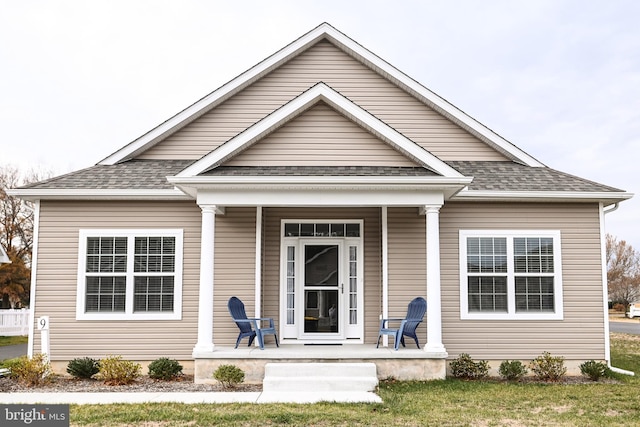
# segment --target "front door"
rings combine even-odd
[[[319,222],[311,224],[285,224],[282,245],[281,311],[280,331],[283,343],[324,343],[363,342],[363,276],[361,222],[354,221],[347,224],[337,222],[329,223]]]
[[[343,255],[342,242],[338,241],[333,242],[327,241],[321,243],[312,241],[301,240],[303,260],[301,277],[302,279],[300,296],[303,309],[299,315],[304,317],[299,322],[303,326],[299,331],[300,338],[325,338],[330,339],[343,338],[344,332],[342,325],[344,306],[344,275],[342,259]]]

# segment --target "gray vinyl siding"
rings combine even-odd
[[[348,166],[374,165],[383,166],[413,166],[417,165],[392,148],[332,109],[326,104],[320,103],[224,164],[227,166],[300,166],[323,165]]]
[[[253,317],[255,310],[255,255],[256,247],[255,230],[256,210],[253,206],[246,208],[227,208],[224,215],[216,215],[215,239],[214,298],[214,345],[228,347],[234,345],[239,331],[229,314],[227,306],[228,301],[231,296],[236,296],[243,301],[248,317]],[[242,344],[247,345],[246,338]]]
[[[405,208],[388,208],[388,262],[389,318],[402,318],[406,315],[408,303],[416,297],[421,296],[426,298],[426,220],[424,215],[419,215],[418,207],[409,207]],[[426,344],[426,316],[417,333],[422,347]],[[413,341],[409,345],[414,346]]]
[[[46,315],[50,317],[51,360],[68,360],[78,357],[90,357],[101,358],[111,354],[139,360],[151,360],[163,356],[179,359],[190,359],[197,334],[197,319],[201,213],[193,202],[66,202],[42,201],[40,211],[40,231],[38,245],[38,261],[36,283],[36,318]],[[115,322],[89,320],[79,321],[75,320],[76,308],[79,229],[91,229],[122,228],[140,229],[157,228],[184,229],[183,296],[182,321],[119,321]],[[34,352],[40,352],[40,336],[36,330]]]
[[[465,352],[477,359],[528,359],[536,357],[545,351],[571,359],[604,359],[604,316],[602,302],[603,292],[600,241],[599,205],[571,204],[482,203],[446,203],[440,214],[441,245],[443,342],[451,358]],[[536,321],[510,320],[506,321],[460,320],[459,251],[459,229],[518,229],[522,230],[537,229],[560,230],[563,267],[563,286],[564,320]]]
[[[324,82],[349,99],[443,160],[505,160],[503,156],[470,134],[337,48],[327,41],[323,41],[310,48],[204,115],[137,157],[141,159],[198,159],[228,140],[320,81]]]
[[[380,208],[363,208],[359,209],[337,208],[327,209],[291,208],[265,208],[263,212],[264,236],[263,301],[263,312],[267,317],[279,318],[280,266],[280,225],[282,219],[363,219],[364,223],[364,278],[365,342],[371,343],[376,341],[381,310],[381,266],[380,231]]]

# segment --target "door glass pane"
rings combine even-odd
[[[304,333],[337,333],[339,320],[338,303],[338,290],[305,290],[305,318]]]
[[[305,286],[338,286],[338,245],[305,245]]]

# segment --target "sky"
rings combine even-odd
[[[325,21],[548,166],[633,193],[640,193],[640,71],[640,2],[635,0],[428,0],[417,1],[341,0],[206,1],[202,0],[0,0],[0,164],[61,174],[93,165]],[[606,215],[606,231],[640,249],[640,194]]]

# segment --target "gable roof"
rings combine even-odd
[[[3,248],[0,245],[0,265],[5,264],[11,263],[11,261]]]
[[[290,121],[319,102],[324,102],[377,137],[416,162],[444,176],[451,177],[463,177],[459,172],[400,133],[340,94],[324,83],[320,82],[290,101],[197,161],[179,173],[176,177],[183,177],[196,176],[220,165],[225,161]]]
[[[198,118],[271,71],[320,41],[327,40],[354,58],[391,81],[447,118],[506,156],[529,166],[540,167],[545,166],[537,160],[463,112],[345,35],[327,23],[323,23],[303,36],[185,109],[160,125],[104,159],[98,164],[111,165],[131,159],[150,148],[163,139]]]

